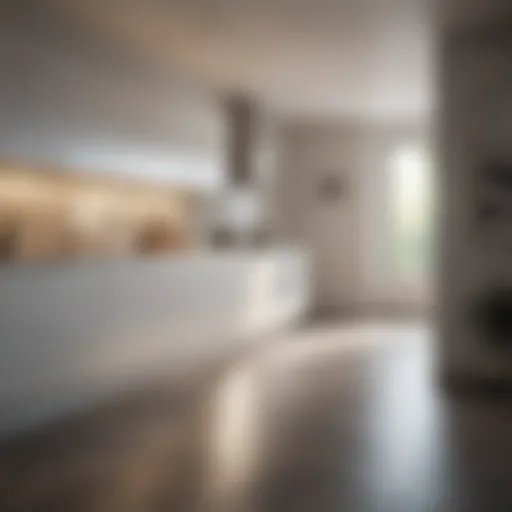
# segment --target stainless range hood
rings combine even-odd
[[[249,96],[237,94],[228,97],[224,104],[227,133],[225,161],[226,165],[226,186],[218,198],[215,216],[215,226],[213,230],[213,236],[214,244],[218,247],[242,247],[254,244],[255,239],[261,231],[263,207],[262,202],[262,193],[260,180],[261,154],[261,114],[258,104]]]
[[[258,148],[259,130],[259,115],[257,103],[248,96],[240,95],[233,95],[226,100],[225,107],[228,127],[227,154],[228,181],[231,186],[247,188],[255,185],[257,172],[256,164]]]

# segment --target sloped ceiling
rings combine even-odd
[[[78,13],[42,0],[37,2],[9,0],[3,4],[0,19],[0,65],[3,72],[0,87],[0,159],[54,163],[65,167],[122,173],[147,178],[191,181],[196,179],[207,184],[218,179],[224,141],[221,105],[209,90],[166,67],[157,66],[146,53],[96,25]]]
[[[285,116],[348,116],[367,119],[422,119],[430,113],[432,100],[431,87],[432,37],[429,0],[153,0],[128,2],[116,0],[98,2],[87,0],[52,0],[62,9],[85,20],[98,30],[137,50],[162,70],[176,68],[219,90],[242,89],[253,91]]]

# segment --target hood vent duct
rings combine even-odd
[[[255,184],[256,178],[256,169],[255,162],[257,155],[258,135],[258,111],[256,103],[249,97],[242,95],[233,95],[226,102],[226,110],[228,121],[228,146],[227,150],[228,160],[228,180],[229,184],[237,187],[249,187]]]

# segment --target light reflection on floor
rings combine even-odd
[[[5,512],[140,512],[342,512],[478,512],[483,511],[508,512],[512,511],[511,458],[512,407],[506,404],[485,400],[462,400],[442,392],[433,382],[431,333],[426,325],[390,323],[355,323],[309,328],[277,337],[274,341],[254,347],[201,388],[198,401],[182,394],[184,390],[157,386],[134,401],[103,410],[72,425],[0,453],[0,511]]]
[[[297,420],[296,430],[300,437],[301,424],[311,420],[302,416],[307,415],[313,401],[313,415],[324,414],[328,421],[337,415],[327,408],[323,412],[319,405],[336,397],[351,381],[350,359],[385,345],[399,344],[409,337],[414,344],[423,346],[422,327],[399,324],[367,324],[338,327],[320,327],[293,334],[237,363],[220,383],[213,396],[211,407],[212,415],[206,500],[208,510],[241,511],[256,509],[273,466],[280,468],[280,462],[290,456],[287,451],[295,441],[279,437],[290,430],[290,417]],[[421,368],[418,375],[411,375],[411,383],[422,378]],[[308,451],[306,438],[301,449]],[[333,453],[334,446],[326,451]],[[275,452],[277,446],[283,453]]]

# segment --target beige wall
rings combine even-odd
[[[338,128],[334,129],[298,127],[285,128],[283,135],[283,145],[277,183],[278,230],[285,237],[306,246],[313,263],[313,292],[316,305],[324,308],[347,307],[353,302],[357,301],[361,284],[361,263],[359,256],[362,240],[360,227],[361,219],[361,189],[362,169],[360,132],[350,128]],[[350,189],[348,198],[333,204],[322,204],[318,196],[318,178],[323,171],[342,174]]]
[[[383,250],[384,236],[386,228],[386,181],[385,176],[387,160],[393,149],[401,145],[425,140],[426,129],[417,125],[383,126],[370,126],[353,123],[324,124],[288,124],[282,129],[280,160],[277,176],[276,204],[277,214],[277,228],[283,238],[305,245],[311,254],[313,264],[315,303],[320,309],[345,310],[379,307],[399,307],[420,304],[422,299],[417,291],[397,287],[386,273]],[[318,197],[318,184],[322,174],[340,174],[347,186],[347,198],[331,203],[323,203]]]

